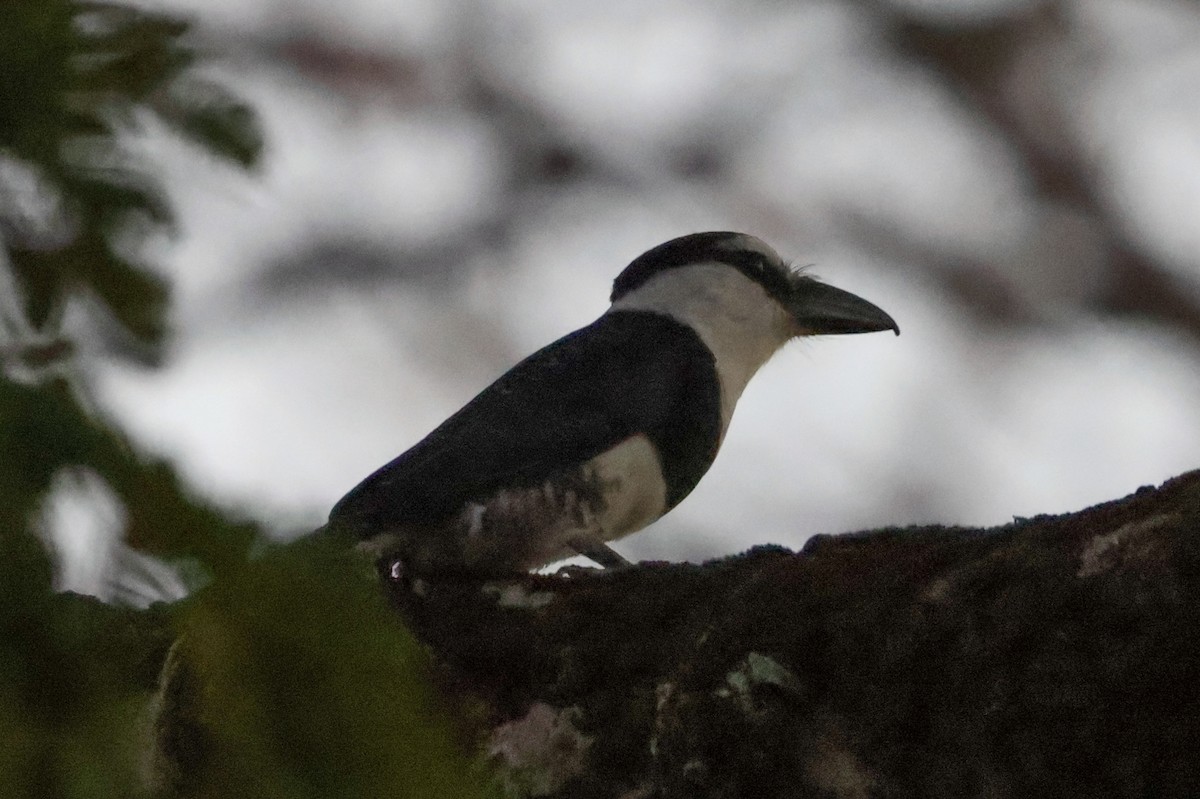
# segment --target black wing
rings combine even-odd
[[[538,485],[547,478],[586,461],[635,433],[645,432],[662,454],[670,508],[689,492],[715,457],[720,421],[719,390],[713,357],[692,329],[656,313],[620,312],[609,314],[531,355],[497,380],[416,445],[369,476],[337,503],[329,516],[332,524],[365,536],[398,526],[432,524],[445,520],[469,502],[483,500],[501,488]]]

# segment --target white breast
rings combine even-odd
[[[752,376],[794,333],[788,313],[760,285],[728,265],[716,263],[701,263],[672,269],[657,275],[613,304],[610,311],[635,310],[656,312],[671,317],[695,330],[714,356],[721,385],[722,439],[727,429],[737,401]]]
[[[450,534],[441,538],[462,543],[461,561],[491,565],[502,564],[514,568],[532,568],[577,554],[579,544],[606,543],[641,529],[665,513],[666,489],[657,452],[645,436],[638,435],[627,439],[584,464],[577,474],[530,488],[500,490],[485,502],[467,504],[450,524]]]
[[[604,505],[596,517],[597,533],[602,540],[611,541],[641,529],[660,517],[666,510],[666,486],[662,476],[661,462],[655,448],[644,435],[635,435],[591,460],[584,469],[594,472],[603,492]]]

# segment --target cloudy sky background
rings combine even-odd
[[[345,490],[416,441],[521,357],[603,313],[611,279],[638,253],[675,235],[714,228],[750,231],[826,280],[875,301],[896,317],[904,332],[793,343],[750,384],[718,461],[693,494],[666,519],[617,546],[629,558],[704,559],[769,541],[797,547],[811,534],[920,523],[994,525],[1022,516],[1078,510],[1200,465],[1200,6],[1163,0],[810,2],[465,0],[345,0],[179,0],[153,4],[197,19],[196,43],[215,58],[208,68],[260,111],[269,144],[261,170],[249,176],[221,166],[152,128],[142,143],[164,172],[183,230],[153,253],[175,284],[175,335],[165,368],[151,372],[108,358],[89,377],[102,405],[149,451],[172,456],[198,492],[272,525],[282,537],[318,525]]]

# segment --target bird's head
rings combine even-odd
[[[737,314],[755,306],[774,312],[767,300],[778,306],[789,329],[789,336],[862,333],[892,330],[898,335],[900,330],[892,317],[875,305],[851,293],[823,283],[786,263],[769,245],[754,236],[733,232],[707,232],[678,237],[651,249],[632,261],[614,281],[611,301],[618,306],[652,308],[670,314],[706,312],[715,315]]]
[[[800,336],[860,333],[900,329],[891,316],[875,305],[851,293],[823,283],[784,262],[772,248],[756,237],[736,232],[704,232],[680,237],[656,246],[633,260],[614,281],[611,311],[641,311],[665,314],[693,328],[716,357],[730,406],[755,371],[786,342]]]

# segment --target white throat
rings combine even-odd
[[[674,268],[657,275],[613,303],[609,311],[635,310],[655,312],[671,317],[695,330],[714,356],[721,385],[722,439],[727,429],[737,401],[752,376],[794,334],[787,311],[757,283],[730,266],[717,263],[702,263]]]

